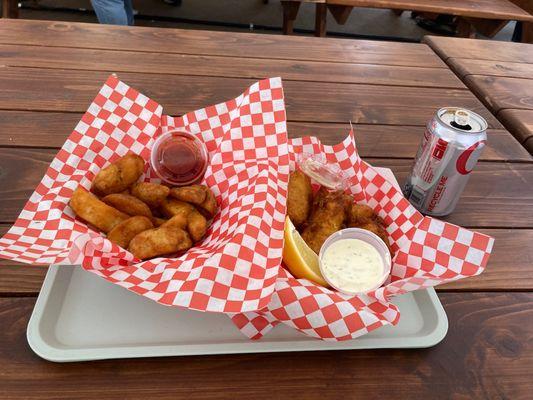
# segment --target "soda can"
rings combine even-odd
[[[469,110],[453,107],[446,107],[438,110],[433,118],[429,121],[414,161],[412,169],[403,188],[403,194],[421,213],[433,216],[444,216],[450,214],[454,209],[474,167],[487,141],[486,129],[488,124],[481,116]]]

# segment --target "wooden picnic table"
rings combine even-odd
[[[60,365],[39,359],[27,346],[25,330],[47,268],[16,265],[2,259],[0,266],[0,399],[94,399],[255,398],[283,398],[328,399],[351,398],[381,399],[390,396],[403,399],[528,398],[533,388],[531,377],[533,317],[533,280],[530,245],[533,239],[533,159],[427,45],[420,44],[129,27],[46,21],[0,20],[0,231],[7,231],[55,155],[109,74],[115,71],[122,80],[161,103],[165,113],[175,115],[234,97],[256,79],[277,75],[283,76],[290,137],[315,134],[328,144],[340,141],[348,131],[348,121],[353,121],[361,154],[372,165],[391,168],[401,183],[406,177],[426,123],[440,106],[463,106],[484,115],[490,125],[488,145],[454,213],[445,219],[496,237],[496,243],[487,270],[480,276],[437,288],[449,320],[449,333],[435,348],[423,349],[229,355],[99,361]]]
[[[434,50],[493,113],[529,152],[533,155],[533,44],[451,38],[432,36],[428,36],[424,39]]]

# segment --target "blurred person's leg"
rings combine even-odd
[[[133,25],[133,15],[132,0],[90,0],[97,16],[99,22],[103,24],[124,25]]]

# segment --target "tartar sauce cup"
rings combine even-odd
[[[367,230],[356,228],[347,228],[336,232],[329,237],[323,244],[319,253],[319,267],[323,277],[332,288],[344,294],[350,295],[354,295],[367,293],[377,289],[384,283],[390,274],[391,270],[391,255],[386,244],[375,234]],[[351,290],[345,286],[351,286],[347,283],[355,281],[350,278],[350,273],[357,270],[364,273],[364,266],[371,268],[369,262],[366,266],[363,261],[366,259],[373,261],[381,260],[382,270],[380,274],[373,273],[368,275],[370,282],[366,282],[368,287],[361,288],[361,290]],[[347,241],[344,243],[348,246],[355,244],[359,245],[360,249],[368,254],[368,258],[358,257],[361,265],[356,265],[357,261],[355,255],[350,258],[338,259],[338,263],[332,271],[331,266],[326,265],[328,261],[331,265],[331,257],[327,256],[328,250],[333,251],[337,251],[342,248],[341,241]],[[350,249],[346,252],[345,257],[349,257]],[[364,242],[363,244],[350,239],[355,239]]]

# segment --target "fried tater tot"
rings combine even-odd
[[[152,217],[152,222],[155,227],[158,227],[169,221],[170,220],[158,217]]]
[[[129,244],[128,249],[135,257],[143,260],[159,256],[167,255],[181,251],[187,250],[192,247],[192,241],[187,232],[182,229],[172,226],[161,226],[161,227],[145,230],[134,237]]]
[[[190,235],[194,242],[197,242],[203,239],[207,231],[208,226],[206,218],[199,212],[195,209],[188,214],[187,219],[187,229]]]
[[[128,154],[114,162],[110,165],[100,171],[96,176],[92,184],[91,191],[98,195],[104,195],[122,192],[139,179],[143,172],[145,163],[144,159],[138,155],[129,152]]]
[[[206,195],[204,202],[197,207],[199,211],[203,214],[206,219],[210,219],[214,217],[218,211],[218,205],[215,197],[213,193],[207,186],[205,191]]]
[[[177,200],[172,198],[169,198],[164,200],[160,207],[161,212],[168,218],[172,218],[174,216],[178,214],[182,214],[186,216],[192,211],[194,210],[194,206],[188,203]]]
[[[312,188],[310,178],[301,171],[294,171],[289,175],[287,204],[287,213],[292,223],[297,227],[302,226],[306,221],[310,213],[312,202]]]
[[[147,182],[142,182],[136,184],[131,187],[131,194],[148,205],[153,208],[159,207],[169,194],[170,190],[167,186],[159,184]]]
[[[100,200],[93,194],[81,187],[78,187],[74,192],[70,200],[69,204],[76,215],[105,233],[108,233],[117,225],[130,217],[128,215],[108,205]]]
[[[329,236],[343,227],[345,217],[346,199],[343,193],[339,191],[335,192],[328,192],[326,188],[321,188],[315,196],[311,213],[308,223],[302,233],[302,237],[309,247],[318,254],[323,243]]]
[[[188,215],[187,215],[183,213],[180,213],[167,220],[161,225],[166,226],[170,226],[177,227],[181,229],[186,229],[188,220]]]
[[[200,185],[191,185],[191,186],[171,188],[170,192],[170,196],[182,201],[188,202],[197,205],[201,205],[205,201],[206,197],[207,187]]]
[[[117,244],[123,248],[127,249],[130,242],[136,235],[146,230],[153,228],[153,225],[150,219],[144,216],[133,216],[118,224],[108,233],[107,238],[111,241]]]
[[[105,203],[131,216],[138,216],[153,217],[150,208],[143,202],[137,198],[128,194],[116,193],[105,196],[102,200]]]

